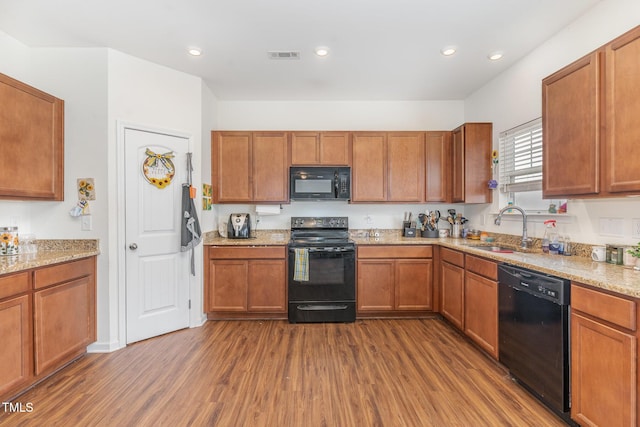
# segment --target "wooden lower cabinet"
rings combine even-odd
[[[586,426],[637,426],[637,371],[636,302],[580,286],[572,285],[571,340],[571,380],[572,400],[571,417],[580,424]]]
[[[0,342],[2,346],[0,353],[0,399],[8,399],[16,395],[34,383],[49,375],[86,352],[86,346],[96,340],[96,256],[24,271],[18,273],[0,276]]]
[[[23,295],[18,297],[0,302],[0,340],[2,347],[0,354],[0,396],[8,396],[26,386],[33,380],[33,366],[32,361],[33,355],[31,309],[31,300],[30,295]]]
[[[440,291],[441,297],[441,314],[460,330],[464,329],[464,288],[465,282],[464,257],[463,253],[445,248],[440,248],[440,255],[441,259],[440,270],[440,281],[441,287]]]
[[[381,315],[385,314],[427,312],[433,310],[433,271],[432,246],[403,247],[402,246],[380,246],[358,247],[357,274],[357,313],[363,315],[372,314]]]
[[[206,250],[205,275],[205,310],[210,318],[237,318],[268,317],[285,318],[287,313],[286,288],[286,255],[284,247],[245,247],[241,248],[227,247],[214,247],[208,246]]]
[[[469,271],[467,271],[465,279],[464,304],[464,331],[472,340],[496,359],[498,358],[498,286],[497,282]]]
[[[50,372],[86,351],[86,346],[95,340],[95,326],[90,319],[94,318],[95,306],[95,293],[93,287],[93,278],[88,276],[73,281],[41,290],[34,293],[34,329],[35,373],[38,375]]]

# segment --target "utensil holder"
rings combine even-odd
[[[421,232],[421,236],[424,238],[438,238],[439,236],[439,231],[437,230],[432,230],[426,229],[428,230],[424,230]]]

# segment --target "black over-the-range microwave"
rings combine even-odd
[[[290,167],[290,199],[295,201],[312,200],[327,200],[348,201],[351,197],[351,167],[306,166],[304,167]]]

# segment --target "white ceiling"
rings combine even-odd
[[[220,100],[461,100],[477,89],[594,6],[598,0],[210,0],[0,0],[0,30],[31,47],[108,47],[203,78]],[[302,57],[298,61],[268,60],[268,50],[300,51]],[[458,51],[453,57],[442,57],[439,49],[449,45],[457,45]],[[330,56],[319,58],[312,51],[321,44],[330,48]],[[497,50],[504,51],[504,58],[495,62],[488,61],[487,54]],[[191,57],[185,51],[193,45],[203,50],[202,57]]]

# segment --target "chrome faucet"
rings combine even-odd
[[[501,222],[502,216],[504,212],[510,209],[514,209],[518,211],[522,214],[523,220],[523,230],[521,244],[521,249],[528,249],[529,247],[530,240],[527,235],[527,216],[525,211],[521,208],[517,206],[513,205],[508,205],[500,210],[497,217],[494,221],[495,225],[500,226]]]

